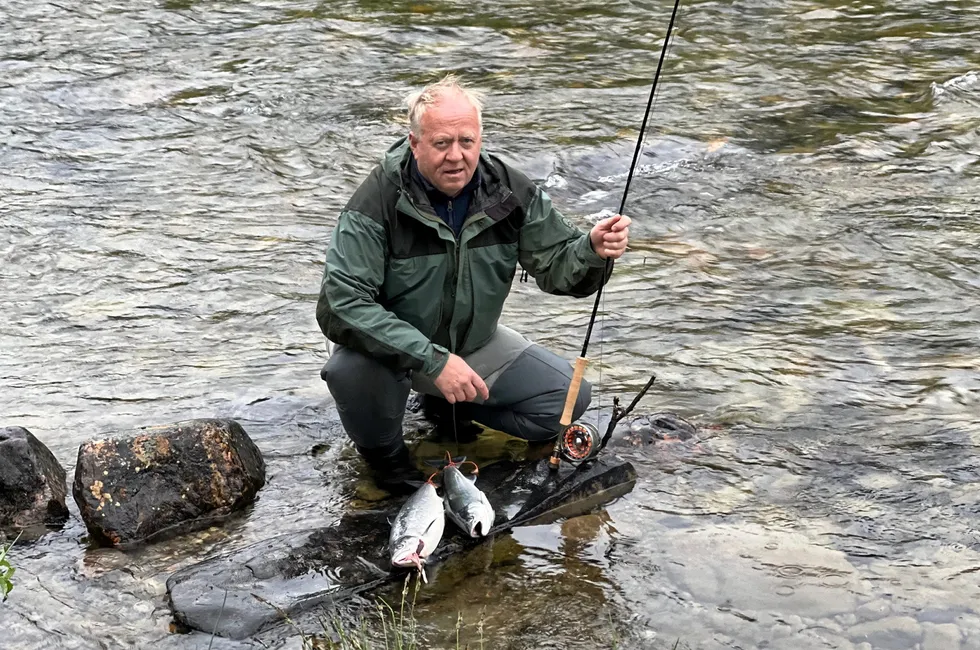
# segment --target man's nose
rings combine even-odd
[[[462,150],[458,142],[456,140],[451,144],[446,157],[453,161],[456,161],[462,159]]]

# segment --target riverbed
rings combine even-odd
[[[629,400],[654,372],[658,378],[639,411],[675,411],[701,428],[697,441],[620,447],[640,475],[634,492],[594,514],[518,530],[438,569],[415,603],[424,647],[455,648],[457,619],[461,644],[488,648],[821,649],[951,650],[980,647],[980,202],[980,6],[973,2],[683,1],[629,199],[631,246],[608,285],[590,351],[594,417],[607,413],[614,395]],[[163,584],[174,570],[279,533],[328,524],[365,499],[360,472],[318,372],[327,354],[313,315],[326,244],[342,205],[393,140],[405,132],[404,96],[449,71],[486,92],[484,145],[532,175],[568,218],[584,228],[617,209],[672,6],[665,2],[260,2],[12,2],[0,22],[0,362],[1,426],[25,426],[50,447],[70,475],[83,440],[196,417],[235,417],[267,458],[268,482],[254,507],[226,525],[124,553],[90,546],[73,502],[68,525],[12,552],[16,587],[0,610],[3,649],[208,648],[209,634],[173,634]],[[531,283],[516,282],[502,321],[572,359],[581,349],[592,301],[546,296]],[[286,624],[251,641],[214,640],[213,648],[300,648],[302,631]],[[520,453],[519,443],[500,440],[501,453]]]

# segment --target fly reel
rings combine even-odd
[[[597,428],[589,423],[574,423],[564,428],[559,437],[559,450],[562,458],[571,463],[577,463],[588,459],[597,454],[600,446],[601,438]]]

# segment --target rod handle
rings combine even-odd
[[[568,427],[572,422],[574,407],[580,391],[581,384],[588,361],[585,357],[578,357],[575,362],[573,373],[566,398],[563,412],[560,421],[561,427]]]

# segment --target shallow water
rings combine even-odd
[[[639,469],[637,489],[598,514],[516,532],[442,567],[418,598],[417,613],[430,647],[453,647],[458,613],[463,612],[462,642],[478,643],[480,620],[488,647],[678,648],[980,648],[978,344],[980,340],[980,163],[980,8],[972,2],[771,2],[683,2],[627,211],[634,217],[631,252],[616,266],[590,352],[600,405],[635,394],[653,371],[659,378],[641,410],[673,410],[703,426],[699,442],[620,449]],[[235,417],[267,456],[270,480],[251,512],[224,527],[127,553],[88,548],[76,508],[67,527],[13,553],[17,587],[0,609],[5,648],[205,648],[208,635],[171,635],[162,583],[173,570],[276,533],[329,524],[348,506],[356,474],[318,371],[326,355],[313,312],[323,253],[336,213],[378,156],[400,132],[403,95],[444,71],[459,71],[488,92],[485,142],[539,180],[567,214],[583,225],[617,207],[671,6],[651,2],[337,3],[202,2],[114,3],[98,0],[81,6],[7,1],[0,33],[0,348],[1,426],[27,426],[70,471],[83,439],[194,417]],[[517,283],[504,321],[571,358],[580,348],[592,302],[542,296],[531,283]],[[214,642],[214,648],[299,647],[298,633],[286,626],[252,643]]]

